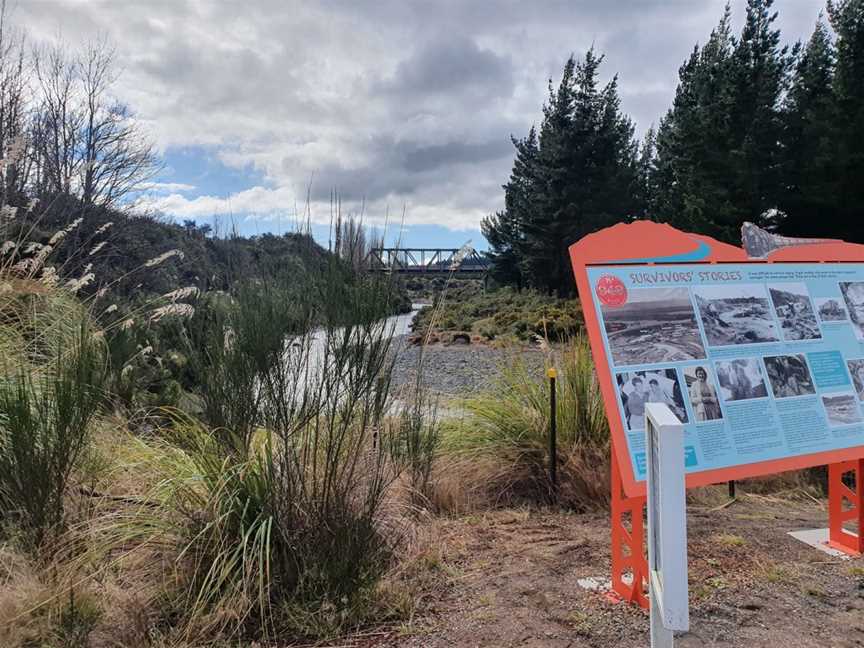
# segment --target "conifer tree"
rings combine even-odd
[[[514,140],[517,153],[509,182],[505,186],[505,210],[483,222],[483,231],[490,243],[498,277],[519,277],[515,282],[564,295],[573,293],[574,287],[567,251],[569,245],[588,233],[620,221],[631,219],[639,214],[640,185],[637,161],[638,148],[634,139],[632,122],[621,113],[616,78],[599,88],[597,77],[603,57],[590,50],[580,62],[572,55],[566,63],[558,87],[550,85],[539,132],[532,129],[525,140]]]
[[[481,229],[491,248],[490,256],[493,262],[492,273],[496,280],[504,284],[514,285],[521,288],[524,284],[522,262],[525,253],[524,236],[524,224],[530,221],[536,207],[537,194],[536,178],[538,147],[536,130],[533,125],[524,139],[510,138],[517,151],[509,180],[503,187],[505,191],[505,209],[482,220]]]
[[[728,216],[734,209],[730,201],[729,157],[728,152],[733,141],[728,115],[732,101],[731,92],[731,61],[734,43],[731,33],[731,13],[728,4],[721,19],[703,47],[696,46],[688,59],[679,70],[679,81],[672,107],[661,121],[656,138],[656,157],[652,171],[655,193],[651,201],[653,208],[652,218],[668,222],[684,230],[699,232],[728,239],[731,233],[727,224]]]
[[[777,207],[781,183],[781,150],[779,145],[782,129],[781,101],[786,88],[787,78],[791,63],[788,48],[780,46],[780,31],[773,26],[778,13],[772,11],[773,0],[748,0],[745,23],[732,55],[730,80],[732,101],[729,114],[733,144],[731,151],[729,174],[733,180],[731,202],[739,216],[730,215],[737,239],[742,220],[759,221],[768,211]]]
[[[861,214],[864,209],[864,0],[843,0],[839,2],[829,2],[827,8],[830,21],[836,35],[836,70],[834,78],[834,92],[836,103],[836,135],[834,141],[834,151],[837,173],[837,205],[836,230],[834,235],[851,241],[864,242],[864,219]]]
[[[833,81],[834,73],[834,49],[827,27],[820,20],[796,64],[790,88],[785,102],[784,119],[781,209],[786,216],[782,228],[784,234],[795,236],[839,236],[837,198],[839,189],[835,145],[838,129]]]
[[[652,185],[657,187],[655,217],[687,230],[705,233],[730,242],[740,241],[740,225],[746,220],[765,223],[765,215],[774,212],[780,197],[781,149],[779,143],[783,125],[781,107],[791,61],[787,48],[780,46],[780,33],[773,25],[777,14],[770,11],[774,0],[748,0],[747,14],[740,38],[731,36],[731,12],[728,4],[720,21],[703,48],[696,47],[679,72],[679,82],[673,106],[661,122],[657,137],[657,154]]]

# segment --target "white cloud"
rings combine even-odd
[[[181,192],[186,193],[196,190],[195,186],[190,184],[175,182],[149,182],[144,184],[140,187],[142,191],[158,193]]]
[[[306,186],[313,177],[312,213],[329,222],[328,196],[334,187],[342,194],[344,207],[357,210],[364,200],[370,221],[407,206],[406,223],[439,223],[452,228],[476,227],[481,217],[504,206],[501,186],[509,174],[512,157],[509,135],[521,136],[540,116],[549,77],[557,78],[570,51],[583,52],[593,43],[606,54],[603,77],[618,73],[623,106],[643,130],[661,117],[673,98],[678,68],[697,41],[704,42],[723,11],[723,3],[656,0],[617,2],[550,1],[542,4],[450,1],[419,3],[389,0],[372,3],[339,0],[230,2],[179,0],[140,2],[82,2],[78,0],[44,0],[17,5],[12,17],[38,40],[55,38],[59,28],[68,44],[105,34],[115,42],[123,74],[118,91],[153,131],[159,147],[206,147],[230,168],[256,170],[264,183],[226,197],[194,196],[196,178],[177,177],[154,190],[149,203],[179,217],[200,218],[215,213],[291,213],[296,203],[305,204]],[[787,41],[808,36],[823,0],[801,0],[777,6]],[[740,24],[745,0],[734,0],[733,13]]]
[[[201,220],[213,215],[228,216],[241,214],[253,221],[274,222],[280,220],[304,220],[308,217],[314,224],[327,225],[331,223],[332,208],[330,202],[320,201],[305,202],[305,198],[287,187],[270,188],[257,186],[223,197],[207,195],[191,198],[175,193],[165,196],[152,196],[139,199],[137,206],[143,210],[167,213],[179,219]],[[421,225],[439,225],[455,231],[461,231],[479,228],[480,220],[489,212],[479,208],[466,208],[446,200],[435,206],[423,204],[399,203],[396,196],[388,196],[381,200],[365,204],[362,209],[364,221],[370,225],[389,228],[400,224],[403,219],[406,224]],[[345,206],[348,213],[353,210],[350,206]]]

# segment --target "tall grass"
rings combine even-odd
[[[52,362],[36,371],[26,366],[5,367],[0,382],[0,516],[15,522],[24,533],[22,537],[29,546],[37,548],[63,525],[64,517],[64,497],[72,469],[85,447],[91,422],[103,397],[102,388],[105,373],[104,349],[87,322],[81,319],[77,331],[65,347],[58,344]]]
[[[490,480],[490,486],[505,498],[514,497],[544,501],[551,496],[552,490],[548,475],[548,437],[550,425],[549,384],[536,358],[522,354],[512,357],[501,369],[500,374],[487,392],[465,402],[469,417],[465,424],[448,430],[447,451],[497,459],[500,469]],[[557,403],[556,415],[560,482],[559,496],[562,502],[579,509],[596,506],[608,501],[608,452],[609,428],[587,341],[583,336],[577,336],[553,352],[547,363],[557,365],[556,397]]]
[[[187,349],[202,402],[202,416],[224,447],[245,455],[255,429],[261,422],[264,393],[260,382],[273,371],[278,371],[289,343],[289,336],[308,327],[310,315],[304,301],[295,297],[285,286],[278,284],[244,283],[233,294],[211,298],[205,308],[199,308],[188,327]]]
[[[256,304],[258,314],[228,314],[224,328],[229,353],[245,348],[246,365],[223,364],[224,382],[203,382],[201,398],[217,403],[219,396],[243,402],[243,416],[221,419],[217,428],[205,408],[206,423],[175,415],[172,433],[144,443],[160,455],[163,475],[140,507],[101,518],[94,550],[107,557],[122,550],[160,546],[175,555],[171,606],[192,641],[221,633],[255,637],[280,635],[317,637],[333,635],[360,621],[401,537],[398,524],[383,508],[388,490],[401,468],[392,460],[394,443],[388,424],[390,380],[393,366],[392,331],[380,321],[389,297],[386,287],[368,279],[349,286],[327,279],[309,288],[307,299],[284,302],[287,292],[254,288],[255,297],[237,296],[234,304]],[[287,313],[283,321],[295,322],[298,329],[280,341],[261,332],[274,325],[265,320],[274,313]],[[223,386],[247,379],[253,388],[239,395],[226,393]],[[241,445],[225,444],[232,437]]]

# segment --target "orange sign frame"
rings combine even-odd
[[[730,263],[864,263],[864,246],[837,241],[788,245],[777,250],[764,259],[751,259],[744,250],[706,236],[685,233],[668,225],[649,221],[637,221],[627,224],[619,224],[586,236],[568,249],[583,308],[584,317],[611,433],[611,577],[613,598],[648,607],[647,590],[648,567],[645,552],[644,511],[645,507],[645,483],[635,480],[622,421],[618,411],[616,389],[588,279],[588,267],[689,263],[717,264]],[[692,487],[828,464],[828,504],[829,522],[828,545],[851,555],[864,555],[864,447],[853,447],[686,474],[686,487]]]

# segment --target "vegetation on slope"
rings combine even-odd
[[[485,292],[475,283],[450,288],[436,295],[433,305],[424,307],[418,314],[413,325],[415,331],[424,335],[431,329],[433,334],[437,335],[443,332],[468,332],[479,336],[486,341],[509,342],[535,342],[539,339],[563,341],[579,332],[583,324],[581,308],[578,300],[564,300],[529,290],[518,291],[507,287]]]

